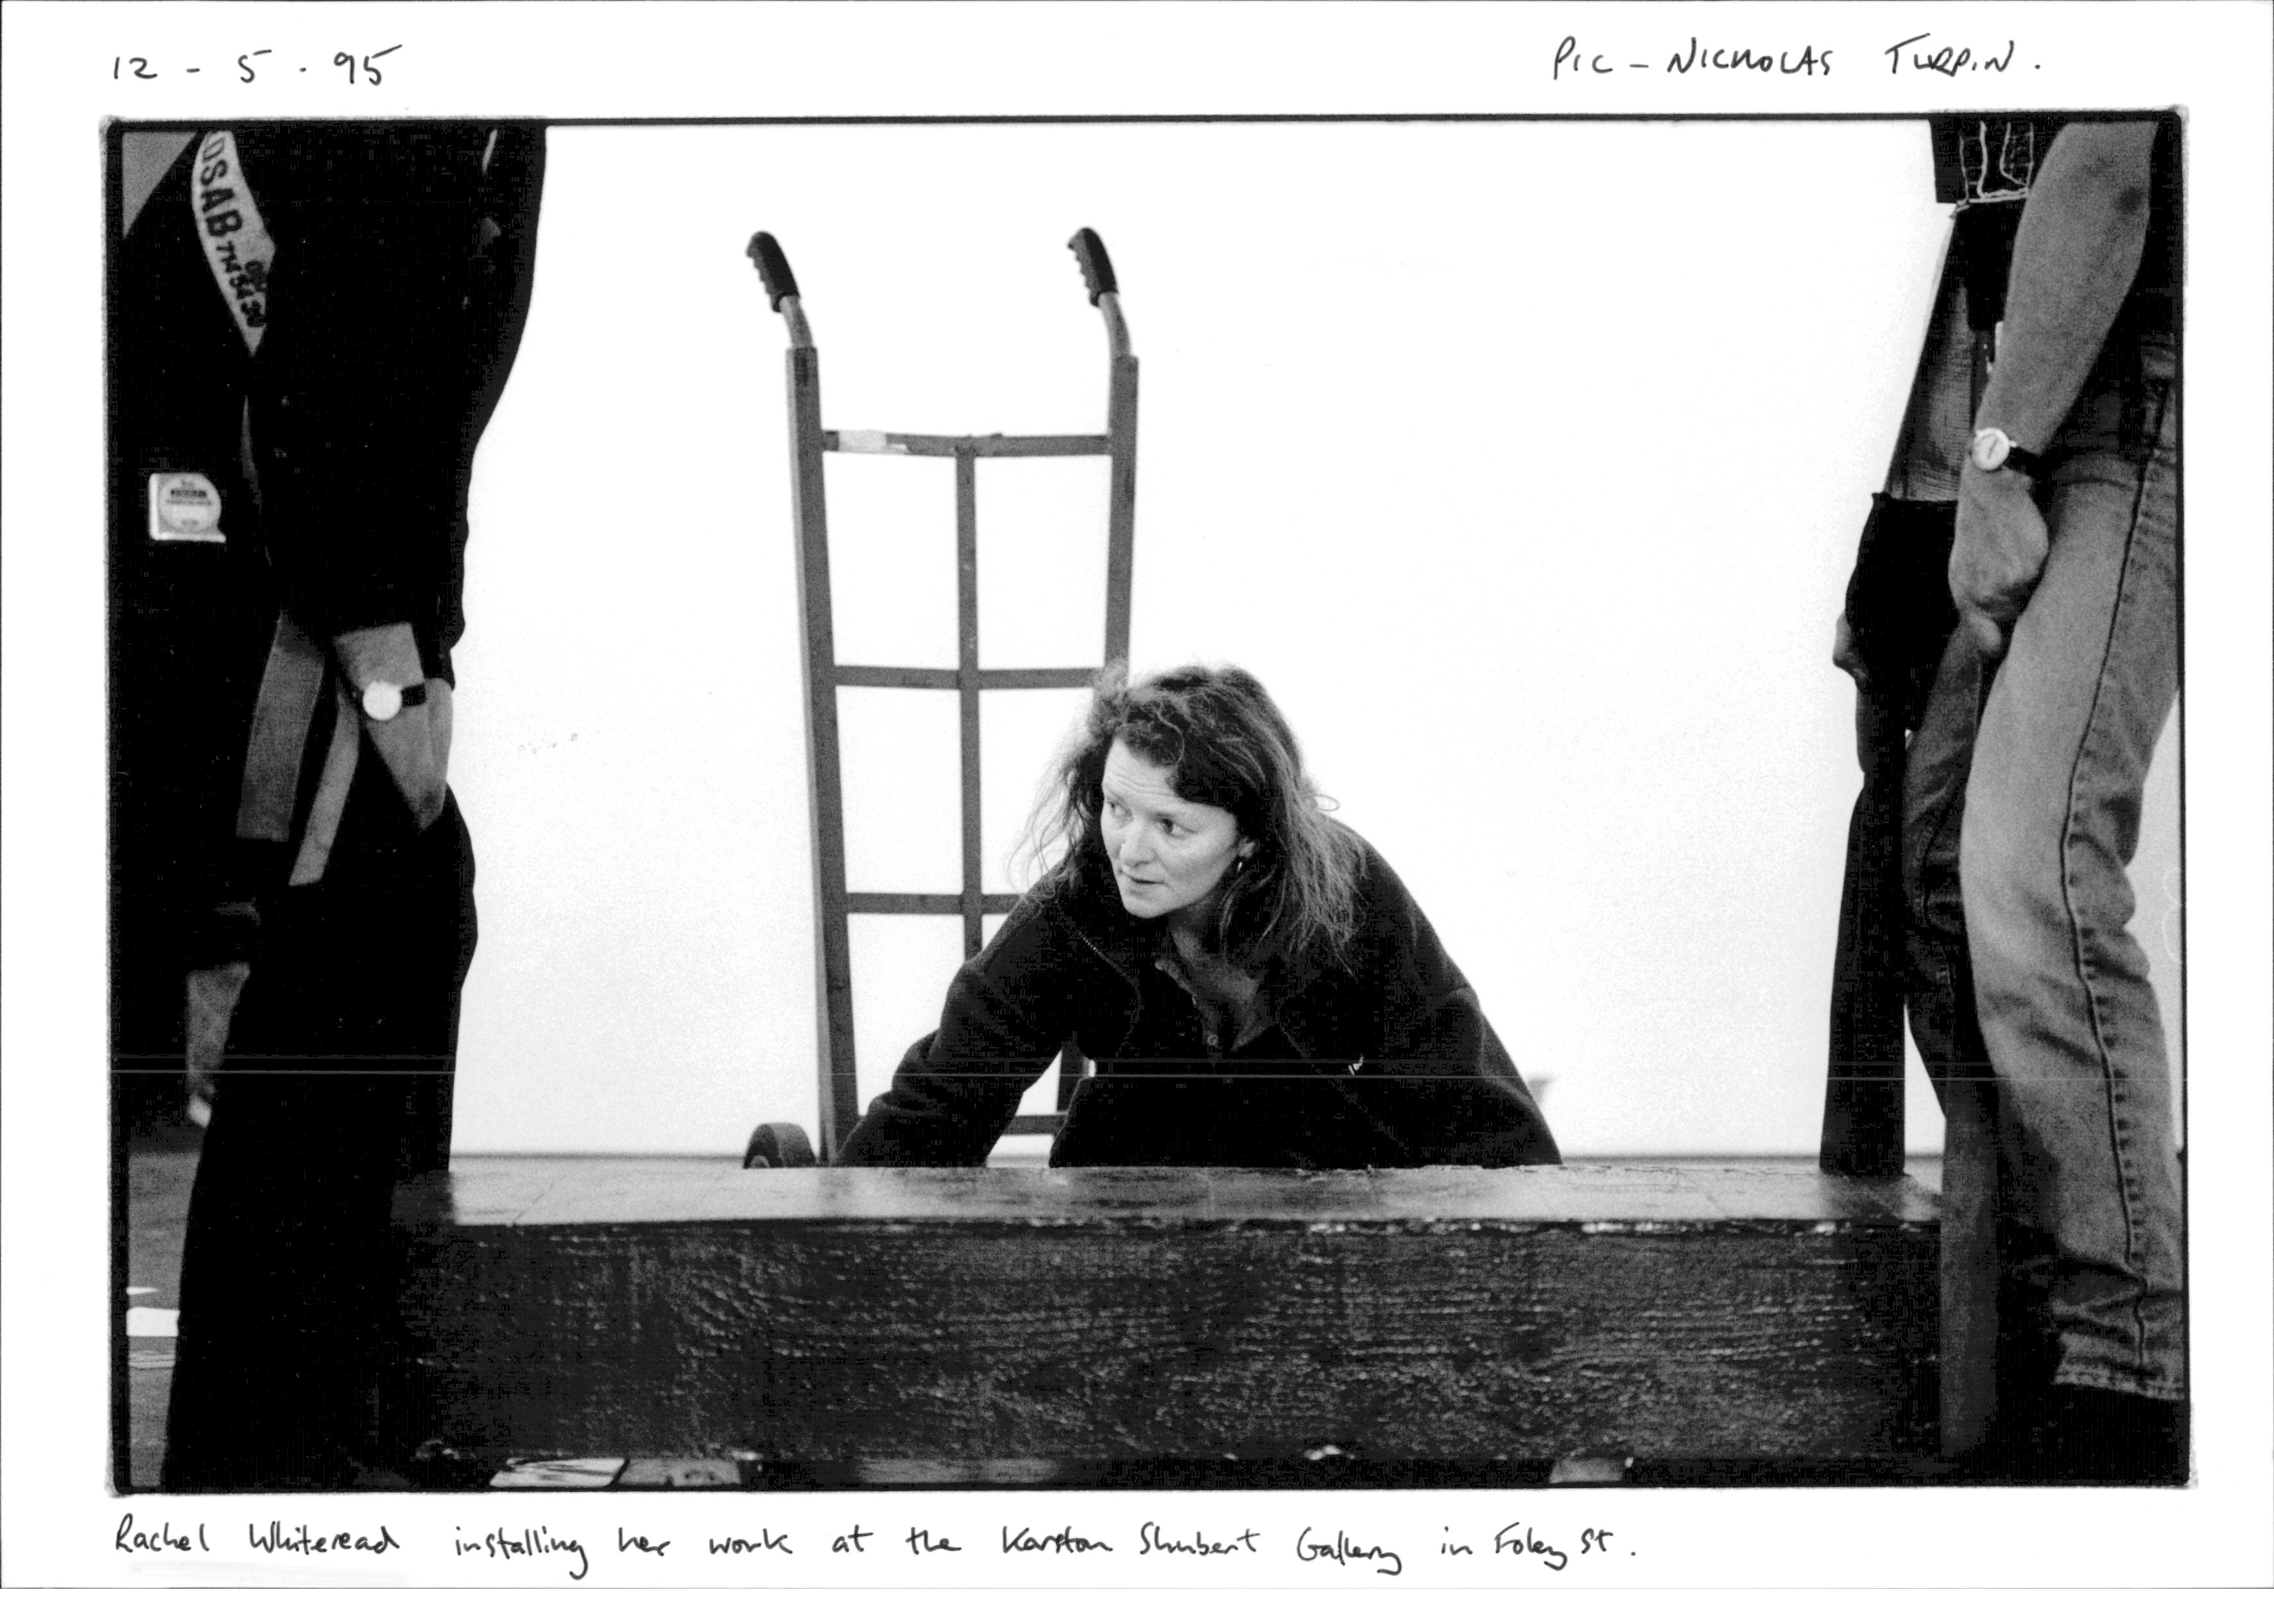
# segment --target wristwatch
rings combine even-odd
[[[1984,427],[1976,432],[1970,443],[1969,460],[1974,467],[1984,471],[2007,470],[2035,479],[2043,479],[2050,471],[2049,459],[2044,455],[2025,450],[2014,443],[2004,430],[1994,427]]]
[[[403,687],[381,680],[376,680],[365,685],[360,695],[360,703],[365,714],[373,721],[385,722],[393,719],[403,708],[423,704],[425,699],[425,688],[423,682]]]

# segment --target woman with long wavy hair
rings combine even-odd
[[[1096,1067],[1075,1088],[1050,1158],[1054,1165],[1200,1165],[1315,1168],[1553,1162],[1560,1159],[1547,1126],[1467,982],[1396,875],[1366,841],[1323,811],[1291,730],[1259,681],[1239,667],[1185,666],[1131,683],[1117,667],[1101,677],[1083,724],[1053,771],[1034,826],[1036,848],[1053,861],[986,947],[956,974],[937,1030],[914,1045],[841,1149],[842,1165],[982,1164],[1031,1085],[1070,1040]]]

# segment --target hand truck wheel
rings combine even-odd
[[[808,1135],[800,1125],[787,1123],[761,1123],[752,1132],[746,1149],[743,1163],[744,1169],[787,1168],[809,1168],[818,1166],[817,1159]]]

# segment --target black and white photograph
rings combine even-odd
[[[632,88],[462,75],[529,7],[348,8],[355,24],[165,19],[49,158],[87,229],[91,325],[61,358],[86,422],[50,469],[76,595],[29,613],[33,435],[10,205],[9,737],[48,737],[25,692],[48,643],[69,766],[9,756],[9,1414],[43,1409],[27,1327],[72,1320],[73,1419],[9,1468],[11,1521],[47,1475],[89,1502],[56,1583],[1416,1588],[1824,1583],[2265,1583],[2266,1303],[2266,183],[2264,72],[2227,92],[2202,55],[2267,39],[2263,8],[2197,8],[2185,61],[2125,64],[2113,15],[2176,28],[2178,8],[1904,7],[787,6],[561,9],[577,61],[668,39]],[[2079,1505],[2167,1535],[2090,1577],[1969,1527]],[[70,839],[66,975],[34,1007],[32,805]],[[1363,56],[1389,37],[1510,49],[1502,102]],[[1859,1580],[1831,1555],[1866,1505],[1939,1543],[1927,1567]],[[742,102],[688,49],[811,60],[803,93]],[[1308,36],[1336,57],[1232,101],[1231,68]],[[1834,1545],[1790,1559],[1736,1543],[1772,1504]],[[968,95],[907,88],[924,59],[990,64]]]

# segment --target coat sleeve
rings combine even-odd
[[[423,130],[322,129],[276,160],[288,174],[275,209],[279,251],[270,285],[275,319],[261,348],[250,422],[272,557],[286,607],[310,630],[327,641],[358,630],[403,626],[417,635],[415,680],[448,676],[448,647],[459,631],[457,594],[471,457],[516,349],[532,276],[537,198],[542,181],[542,138],[520,130],[452,124]]]
[[[1560,1154],[1543,1115],[1487,1019],[1473,988],[1444,949],[1428,920],[1387,864],[1369,851],[1358,959],[1377,1008],[1379,1054],[1367,1056],[1351,1079],[1335,1083],[1347,1101],[1400,1147],[1411,1163],[1498,1166],[1560,1162]]]
[[[1023,1094],[1050,1064],[1074,1028],[1070,951],[1082,951],[1048,906],[1031,898],[1020,905],[984,950],[960,970],[951,983],[937,1029],[911,1046],[896,1071],[892,1089],[874,1101],[837,1154],[837,1164],[847,1166],[981,1166],[1015,1114]]]
[[[265,342],[250,423],[280,590],[295,618],[324,640],[359,628],[433,624],[452,532],[461,417],[462,289],[472,220],[464,199],[335,196],[297,199],[271,282],[276,317]],[[341,219],[352,214],[358,229],[351,236]]]

